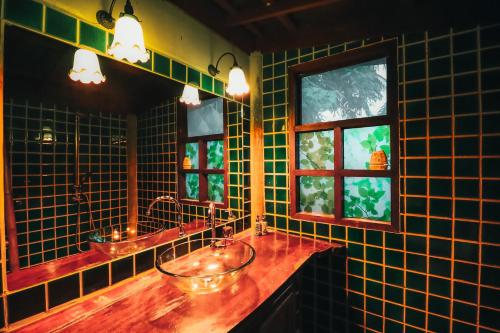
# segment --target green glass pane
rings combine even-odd
[[[344,169],[389,169],[389,165],[382,165],[390,162],[390,128],[387,124],[382,126],[378,126],[348,129],[344,130]],[[373,153],[374,157],[373,164],[370,168],[370,162]],[[387,162],[380,162],[382,156],[384,156]]]
[[[198,143],[187,143],[185,149],[185,154],[190,160],[192,169],[198,169],[199,167],[199,150]]]
[[[326,131],[311,132],[305,133],[301,133],[298,135],[299,147],[299,169],[327,169],[334,170],[334,145],[333,147],[334,134],[333,130],[328,130]]]
[[[220,174],[211,174],[207,176],[208,184],[208,199],[209,201],[218,202],[223,202],[224,196],[224,175]]]
[[[334,178],[332,177],[304,176],[299,177],[300,201],[300,211],[304,212],[313,213],[328,214],[332,215],[334,212]]]
[[[223,140],[218,140],[216,141],[208,141],[207,144],[207,168],[210,169],[223,169],[224,167],[223,144]]]
[[[194,199],[198,200],[199,198],[199,175],[197,174],[193,174],[190,173],[186,174],[186,198],[190,199]]]
[[[382,58],[368,62],[303,77],[301,81],[301,124],[332,121],[386,115],[387,89],[386,79],[387,73],[386,59]]]
[[[367,178],[361,177],[346,177],[344,180],[344,216],[354,218],[362,218],[383,221],[390,221],[391,217],[391,182],[390,178],[377,178],[371,177]]]

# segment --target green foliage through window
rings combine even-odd
[[[309,213],[334,214],[334,177],[304,176],[299,177],[300,193],[300,211]]]
[[[301,123],[304,124],[376,116],[387,114],[386,105],[387,94],[386,89],[387,84],[386,80],[387,74],[386,59],[384,58],[303,77],[301,87]]]
[[[220,174],[211,174],[207,176],[208,186],[208,200],[210,201],[219,202],[223,202],[224,196],[224,175]]]
[[[224,167],[223,143],[223,140],[217,140],[215,141],[208,141],[207,144],[207,168],[210,169],[223,169]]]
[[[386,154],[388,162],[390,159],[390,126],[386,125],[378,126],[344,129],[344,169],[369,169],[370,159],[373,152],[382,150]]]
[[[191,173],[187,173],[185,178],[186,180],[186,198],[189,199],[194,199],[198,200],[199,198],[199,175],[197,174]]]
[[[199,150],[198,143],[186,143],[185,152],[186,157],[190,159],[192,166],[193,169],[198,169],[199,167]]]
[[[333,130],[329,130],[327,131],[323,131],[300,133],[298,137],[299,143],[299,169],[334,169],[334,163],[333,158],[334,154],[333,137]]]
[[[344,180],[344,216],[354,218],[363,218],[382,221],[391,221],[391,182],[390,178],[360,177],[346,177]]]

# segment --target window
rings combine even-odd
[[[295,66],[289,68],[290,106],[290,166],[291,214],[293,218],[390,231],[399,231],[399,161],[397,93],[397,43],[392,40]]]
[[[179,196],[184,203],[204,204],[214,202],[219,206],[223,207],[227,206],[226,195],[227,190],[226,161],[226,149],[224,111],[226,104],[222,98],[205,99],[199,106],[187,106],[180,103],[179,108],[179,129],[178,133],[179,141],[178,149],[179,189]]]

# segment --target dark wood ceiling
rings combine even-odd
[[[424,29],[438,29],[451,26],[463,26],[498,21],[500,0],[329,0],[168,0],[196,19],[209,27],[246,52],[257,50],[264,52],[332,43],[406,32],[418,31]]]

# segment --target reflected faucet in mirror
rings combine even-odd
[[[210,202],[208,207],[207,226],[207,227],[211,228],[211,242],[210,246],[213,247],[215,246],[216,230],[215,210],[215,204],[214,202]]]
[[[177,223],[179,230],[179,237],[181,237],[185,235],[184,224],[183,226],[182,217],[182,210],[180,204],[177,199],[171,196],[165,195],[164,196],[160,196],[154,199],[150,204],[146,212],[146,216],[150,216],[151,214],[152,209],[154,205],[160,202],[169,202],[174,203],[176,211],[176,217]]]

